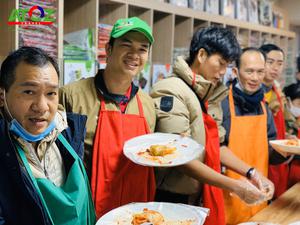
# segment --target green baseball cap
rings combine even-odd
[[[111,32],[110,37],[117,38],[121,37],[122,36],[126,33],[130,31],[136,31],[141,33],[145,35],[145,36],[149,41],[151,45],[154,41],[154,39],[152,35],[152,31],[149,25],[144,21],[136,17],[132,17],[130,18],[124,18],[117,20],[113,27]]]

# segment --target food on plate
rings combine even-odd
[[[175,159],[179,154],[176,148],[176,147],[169,145],[151,145],[150,147],[145,150],[140,150],[142,151],[137,152],[137,155],[151,161],[156,162],[160,164],[171,164],[173,159]]]
[[[287,140],[285,143],[285,145],[292,146],[300,146],[298,139],[290,139],[291,140]]]
[[[134,225],[140,225],[149,223],[152,225],[192,225],[196,223],[196,220],[194,219],[180,220],[169,220],[165,219],[163,215],[159,212],[154,210],[150,210],[144,207],[143,212],[133,214],[131,224]]]
[[[247,222],[238,224],[239,225],[278,225],[280,224],[276,224],[267,222]]]
[[[176,147],[174,147],[166,145],[151,145],[149,150],[149,154],[152,156],[164,156],[169,154],[173,154],[176,150]]]
[[[144,223],[150,223],[154,225],[163,225],[164,221],[164,218],[161,213],[158,212],[153,210],[148,210],[150,209],[145,208],[142,213],[138,213],[133,215],[133,218],[131,224],[134,225],[140,225]]]

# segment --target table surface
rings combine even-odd
[[[287,225],[294,222],[299,221],[299,225],[300,223],[300,182],[299,182],[292,187],[267,207],[266,208],[262,210],[253,217],[252,217],[250,221],[265,222],[269,222],[276,223],[282,225]]]

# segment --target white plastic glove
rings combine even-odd
[[[275,187],[274,189],[274,184],[268,179],[262,175],[259,171],[255,170],[251,177],[251,181],[265,196],[265,201],[272,199],[274,193]]]
[[[237,180],[236,181],[236,186],[232,189],[234,189],[234,194],[235,194],[242,200],[249,205],[254,205],[259,204],[265,200],[265,194],[261,191],[254,185],[248,180],[244,178],[241,179]]]

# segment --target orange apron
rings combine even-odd
[[[276,198],[280,196],[281,194],[287,190],[288,186],[289,166],[285,163],[280,163],[282,164],[274,165],[269,165],[269,172],[268,176],[270,180],[274,183],[275,189],[274,197]],[[280,95],[274,85],[273,86],[272,90],[275,92],[277,99],[278,100],[280,104],[280,108],[276,115],[273,114],[273,116],[275,124],[277,131],[277,139],[285,139],[285,133],[286,131],[285,126],[285,122],[283,110],[283,105],[281,100]]]
[[[93,149],[93,160],[92,167],[91,188],[97,216],[99,218],[107,212],[122,205],[132,202],[145,202],[154,200],[155,190],[155,180],[153,168],[141,166],[133,163],[123,155],[123,148],[124,142],[131,138],[149,133],[149,130],[146,119],[144,117],[143,108],[138,95],[136,95],[139,111],[139,115],[127,114],[123,114],[119,111],[110,111],[105,109],[105,102],[101,97],[101,107],[99,114],[98,125],[96,131]]]
[[[208,114],[203,112],[203,117],[205,129],[206,139],[206,143],[205,148],[206,152],[205,157],[205,164],[213,169],[219,173],[221,172],[220,153],[220,148],[218,130],[217,125],[213,118]],[[216,187],[204,183],[203,188],[203,206],[210,209],[209,215],[205,221],[204,225],[225,225],[224,203],[223,198],[223,194],[222,190]]]
[[[261,104],[263,110],[263,114],[254,116],[255,115],[243,116],[236,116],[232,91],[232,86],[230,86],[229,95],[229,104],[231,116],[231,123],[228,147],[232,150],[234,154],[246,163],[254,167],[261,172],[265,176],[267,176],[268,170],[268,148],[267,125],[267,118],[266,109],[263,102]],[[250,206],[245,203],[236,196],[230,195],[229,191],[224,191],[226,221],[226,223],[232,225],[247,221],[251,217],[266,206],[268,203],[264,203],[257,206]],[[232,171],[227,169],[226,174],[228,176],[235,179],[241,179],[240,175]]]

